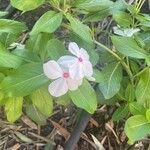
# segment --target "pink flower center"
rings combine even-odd
[[[68,72],[64,72],[63,75],[64,78],[69,78],[69,73]]]
[[[83,60],[80,56],[78,59],[79,62],[83,62]]]

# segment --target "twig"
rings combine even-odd
[[[72,150],[74,149],[76,145],[79,140],[82,133],[85,129],[88,123],[91,116],[92,115],[87,112],[83,110],[81,110],[80,118],[79,119],[72,133],[71,134],[70,138],[69,139],[66,143],[64,147],[64,150]]]

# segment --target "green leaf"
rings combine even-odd
[[[97,69],[94,69],[93,77],[95,78],[95,82],[100,83],[104,80],[104,78],[102,72]]]
[[[5,96],[5,97],[16,96],[26,96],[30,94],[34,91],[36,90],[49,81],[49,79],[44,75],[43,70],[42,64],[36,63],[30,63],[25,65],[24,65],[20,67],[10,75],[5,78],[0,85],[1,92],[3,92]]]
[[[51,59],[56,60],[56,61],[62,56],[67,54],[67,51],[62,42],[57,39],[50,39],[52,40],[48,40],[50,41],[48,42],[46,47],[48,55],[50,58]]]
[[[140,47],[139,46],[133,38],[125,37],[116,36],[112,36],[112,41],[115,47],[118,51],[126,56],[129,56],[135,58],[144,59],[148,53],[145,51]]]
[[[44,62],[47,57],[48,57],[47,54],[47,49],[46,49],[48,41],[52,38],[52,35],[48,33],[39,33],[38,35],[34,35],[30,36],[30,37],[27,41],[25,46],[26,48],[27,49],[32,52],[37,54],[38,55],[39,55],[43,62]]]
[[[122,106],[120,107],[114,112],[112,117],[113,121],[118,121],[126,117],[129,112],[129,110],[128,106]]]
[[[1,83],[5,76],[3,73],[0,73],[0,83]]]
[[[2,32],[14,34],[19,34],[27,29],[25,25],[24,24],[17,21],[5,19],[0,19],[0,32]]]
[[[147,31],[143,32],[139,34],[138,33],[138,38],[139,36],[142,41],[143,42],[145,43],[145,47],[148,49],[150,46],[150,31]]]
[[[14,122],[22,115],[22,109],[23,101],[23,97],[10,97],[12,98],[8,98],[5,104],[5,110],[7,117],[7,119],[8,121],[13,123]]]
[[[83,9],[89,12],[90,12],[103,11],[101,10],[107,9],[113,5],[113,2],[109,0],[76,0],[75,5],[77,7],[81,9]]]
[[[125,132],[127,135],[130,141],[134,142],[138,140],[140,140],[150,133],[150,122],[148,122],[148,120],[144,117],[146,116],[140,115],[136,115],[131,117],[126,121],[125,126]]]
[[[11,5],[16,8],[22,11],[29,11],[35,9],[41,5],[46,1],[44,0],[11,0]]]
[[[122,11],[116,11],[118,12],[113,14],[113,19],[117,22],[119,26],[126,27],[131,27],[129,26],[133,23],[132,18],[130,15],[130,14],[127,13]]]
[[[66,94],[62,96],[57,98],[55,102],[59,105],[67,106],[68,105],[71,103],[71,99],[68,94]]]
[[[27,104],[26,106],[26,110],[27,116],[33,120],[35,122],[40,125],[45,125],[46,123],[46,121],[47,117],[46,117],[37,109],[35,105],[33,105]]]
[[[40,59],[37,54],[34,53],[25,49],[21,49],[17,48],[16,49],[12,51],[12,55],[13,54],[26,62],[30,63],[29,62],[31,63],[32,62],[40,62]]]
[[[150,68],[148,68],[141,74],[139,82],[136,88],[136,96],[137,100],[140,104],[144,104],[148,102],[150,98]]]
[[[0,67],[11,68],[17,69],[15,68],[17,68],[24,62],[22,58],[16,56],[8,52],[2,51],[0,51]]]
[[[89,27],[86,25],[85,25],[81,22],[79,22],[81,21],[77,19],[72,17],[70,14],[67,14],[66,16],[69,21],[71,25],[71,28],[73,31],[75,33],[82,39],[87,42],[92,43],[93,40],[92,39],[91,31]]]
[[[80,86],[78,90],[74,91],[69,91],[69,94],[74,104],[78,107],[83,109],[92,114],[94,113],[97,107],[97,100],[96,95],[94,90],[88,82],[89,81],[84,80],[83,84]]]
[[[146,117],[149,122],[150,122],[150,110],[149,108],[146,112]]]
[[[47,87],[43,87],[37,90],[30,95],[30,97],[34,106],[36,106],[36,107],[41,113],[47,117],[48,117],[52,114],[53,110],[53,101],[51,96],[48,91],[48,87],[46,86]]]
[[[61,25],[63,15],[62,17],[62,13],[57,13],[53,11],[49,11],[47,12],[43,15],[42,15],[38,21],[37,21],[32,30],[30,34],[30,35],[34,35],[42,32],[51,33],[55,32],[60,25]]]
[[[135,87],[134,89],[133,85],[129,84],[128,85],[125,91],[125,97],[127,101],[134,101],[135,97]]]
[[[119,91],[121,86],[120,83],[121,85],[122,75],[122,69],[120,63],[112,63],[108,65],[103,69],[103,71],[101,72],[103,76],[103,81],[100,82],[99,87],[100,90],[103,94],[105,98],[105,99],[109,99],[116,95]]]
[[[146,108],[144,108],[144,106],[136,102],[132,102],[130,103],[129,104],[129,108],[132,115],[144,115],[145,117],[146,112]]]

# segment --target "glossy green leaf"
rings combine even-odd
[[[148,122],[148,121],[145,117],[145,116],[140,115],[136,115],[131,117],[126,121],[125,126],[125,132],[128,137],[130,141],[134,142],[138,140],[140,140],[145,137],[150,133],[150,122]]]
[[[69,94],[74,104],[78,107],[83,109],[92,114],[94,113],[97,107],[97,100],[96,95],[94,90],[88,82],[89,81],[84,80],[83,84],[75,91],[70,91]]]
[[[146,108],[142,105],[136,102],[132,102],[130,103],[129,104],[129,108],[132,115],[145,115],[146,113]]]
[[[36,63],[30,63],[25,65],[24,65],[19,68],[10,75],[5,78],[0,85],[1,92],[3,92],[5,96],[5,97],[16,96],[26,96],[30,94],[34,91],[36,90],[49,81],[49,79],[44,75],[43,71],[42,64]]]
[[[125,37],[116,36],[112,36],[112,41],[115,47],[118,51],[126,56],[129,56],[135,58],[144,59],[148,53],[143,49],[140,47],[139,46],[133,38]]]
[[[150,98],[150,69],[148,68],[141,74],[139,82],[136,88],[136,96],[137,100],[140,104],[144,104],[148,102]]]
[[[112,63],[108,65],[103,69],[102,73],[103,77],[103,81],[101,83],[100,81],[99,88],[100,90],[103,94],[105,98],[105,99],[109,99],[116,95],[119,91],[121,86],[120,86],[122,78],[122,69],[120,63]]]
[[[76,0],[75,5],[77,7],[81,9],[83,9],[89,12],[93,12],[100,11],[106,9],[107,9],[113,5],[113,2],[109,0]]]
[[[43,62],[44,62],[47,57],[48,57],[47,54],[47,49],[46,49],[48,42],[52,37],[52,35],[48,33],[39,33],[38,35],[34,35],[30,36],[30,37],[27,41],[25,47],[27,49],[32,52],[37,54],[38,55],[39,55]]]
[[[71,104],[71,99],[68,94],[66,94],[62,96],[57,98],[55,102],[60,105],[66,106],[70,104]]]
[[[26,30],[26,26],[24,24],[17,21],[5,19],[0,19],[0,34],[2,32],[14,34],[19,34],[24,31]]]
[[[11,68],[17,69],[15,68],[17,68],[24,62],[22,58],[16,56],[8,52],[2,51],[0,51],[0,67]]]
[[[29,11],[35,9],[41,5],[46,1],[44,0],[11,0],[11,5],[16,8],[22,11]]]
[[[128,106],[123,106],[119,107],[113,114],[112,117],[113,121],[118,121],[126,117],[129,112],[129,110]]]
[[[92,43],[92,37],[90,29],[87,25],[84,24],[79,20],[75,18],[74,18],[69,14],[66,15],[66,16],[69,21],[71,25],[71,29],[72,29],[74,33],[76,33],[79,37],[87,42]]]
[[[51,96],[48,91],[48,86],[44,86],[46,87],[43,87],[37,90],[30,95],[30,97],[34,106],[36,106],[37,109],[43,114],[48,117],[52,114],[53,110],[53,101]]]
[[[14,122],[22,115],[22,111],[23,101],[23,97],[10,97],[12,98],[8,98],[5,104],[5,110],[7,118],[8,121],[13,123]]]
[[[134,89],[133,85],[129,84],[128,85],[125,91],[125,97],[127,101],[134,101],[135,97],[135,87]]]
[[[51,33],[55,32],[60,25],[61,25],[63,15],[62,17],[62,13],[57,13],[53,11],[49,11],[47,12],[43,15],[42,15],[38,21],[37,21],[32,30],[30,34],[30,35],[34,35],[42,32]]]
[[[122,11],[118,11],[118,12],[113,14],[113,19],[117,22],[119,26],[126,27],[131,27],[129,26],[133,23],[132,18],[129,13],[124,12]]]
[[[45,125],[46,123],[46,121],[47,117],[46,117],[37,109],[35,105],[33,105],[27,104],[26,106],[26,110],[27,116],[33,120],[35,122],[40,125]]]

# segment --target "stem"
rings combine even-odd
[[[128,74],[131,82],[134,86],[134,78],[132,73],[130,69],[126,63],[124,62],[122,58],[117,55],[117,54],[107,47],[101,43],[95,40],[94,39],[94,43],[98,45],[102,48],[104,49],[114,56],[117,60],[121,62],[122,65]]]
[[[85,129],[88,123],[91,116],[92,115],[87,112],[83,110],[81,110],[81,113],[77,123],[69,139],[65,144],[64,146],[64,150],[74,150],[74,149],[76,145],[79,140],[82,133]]]

